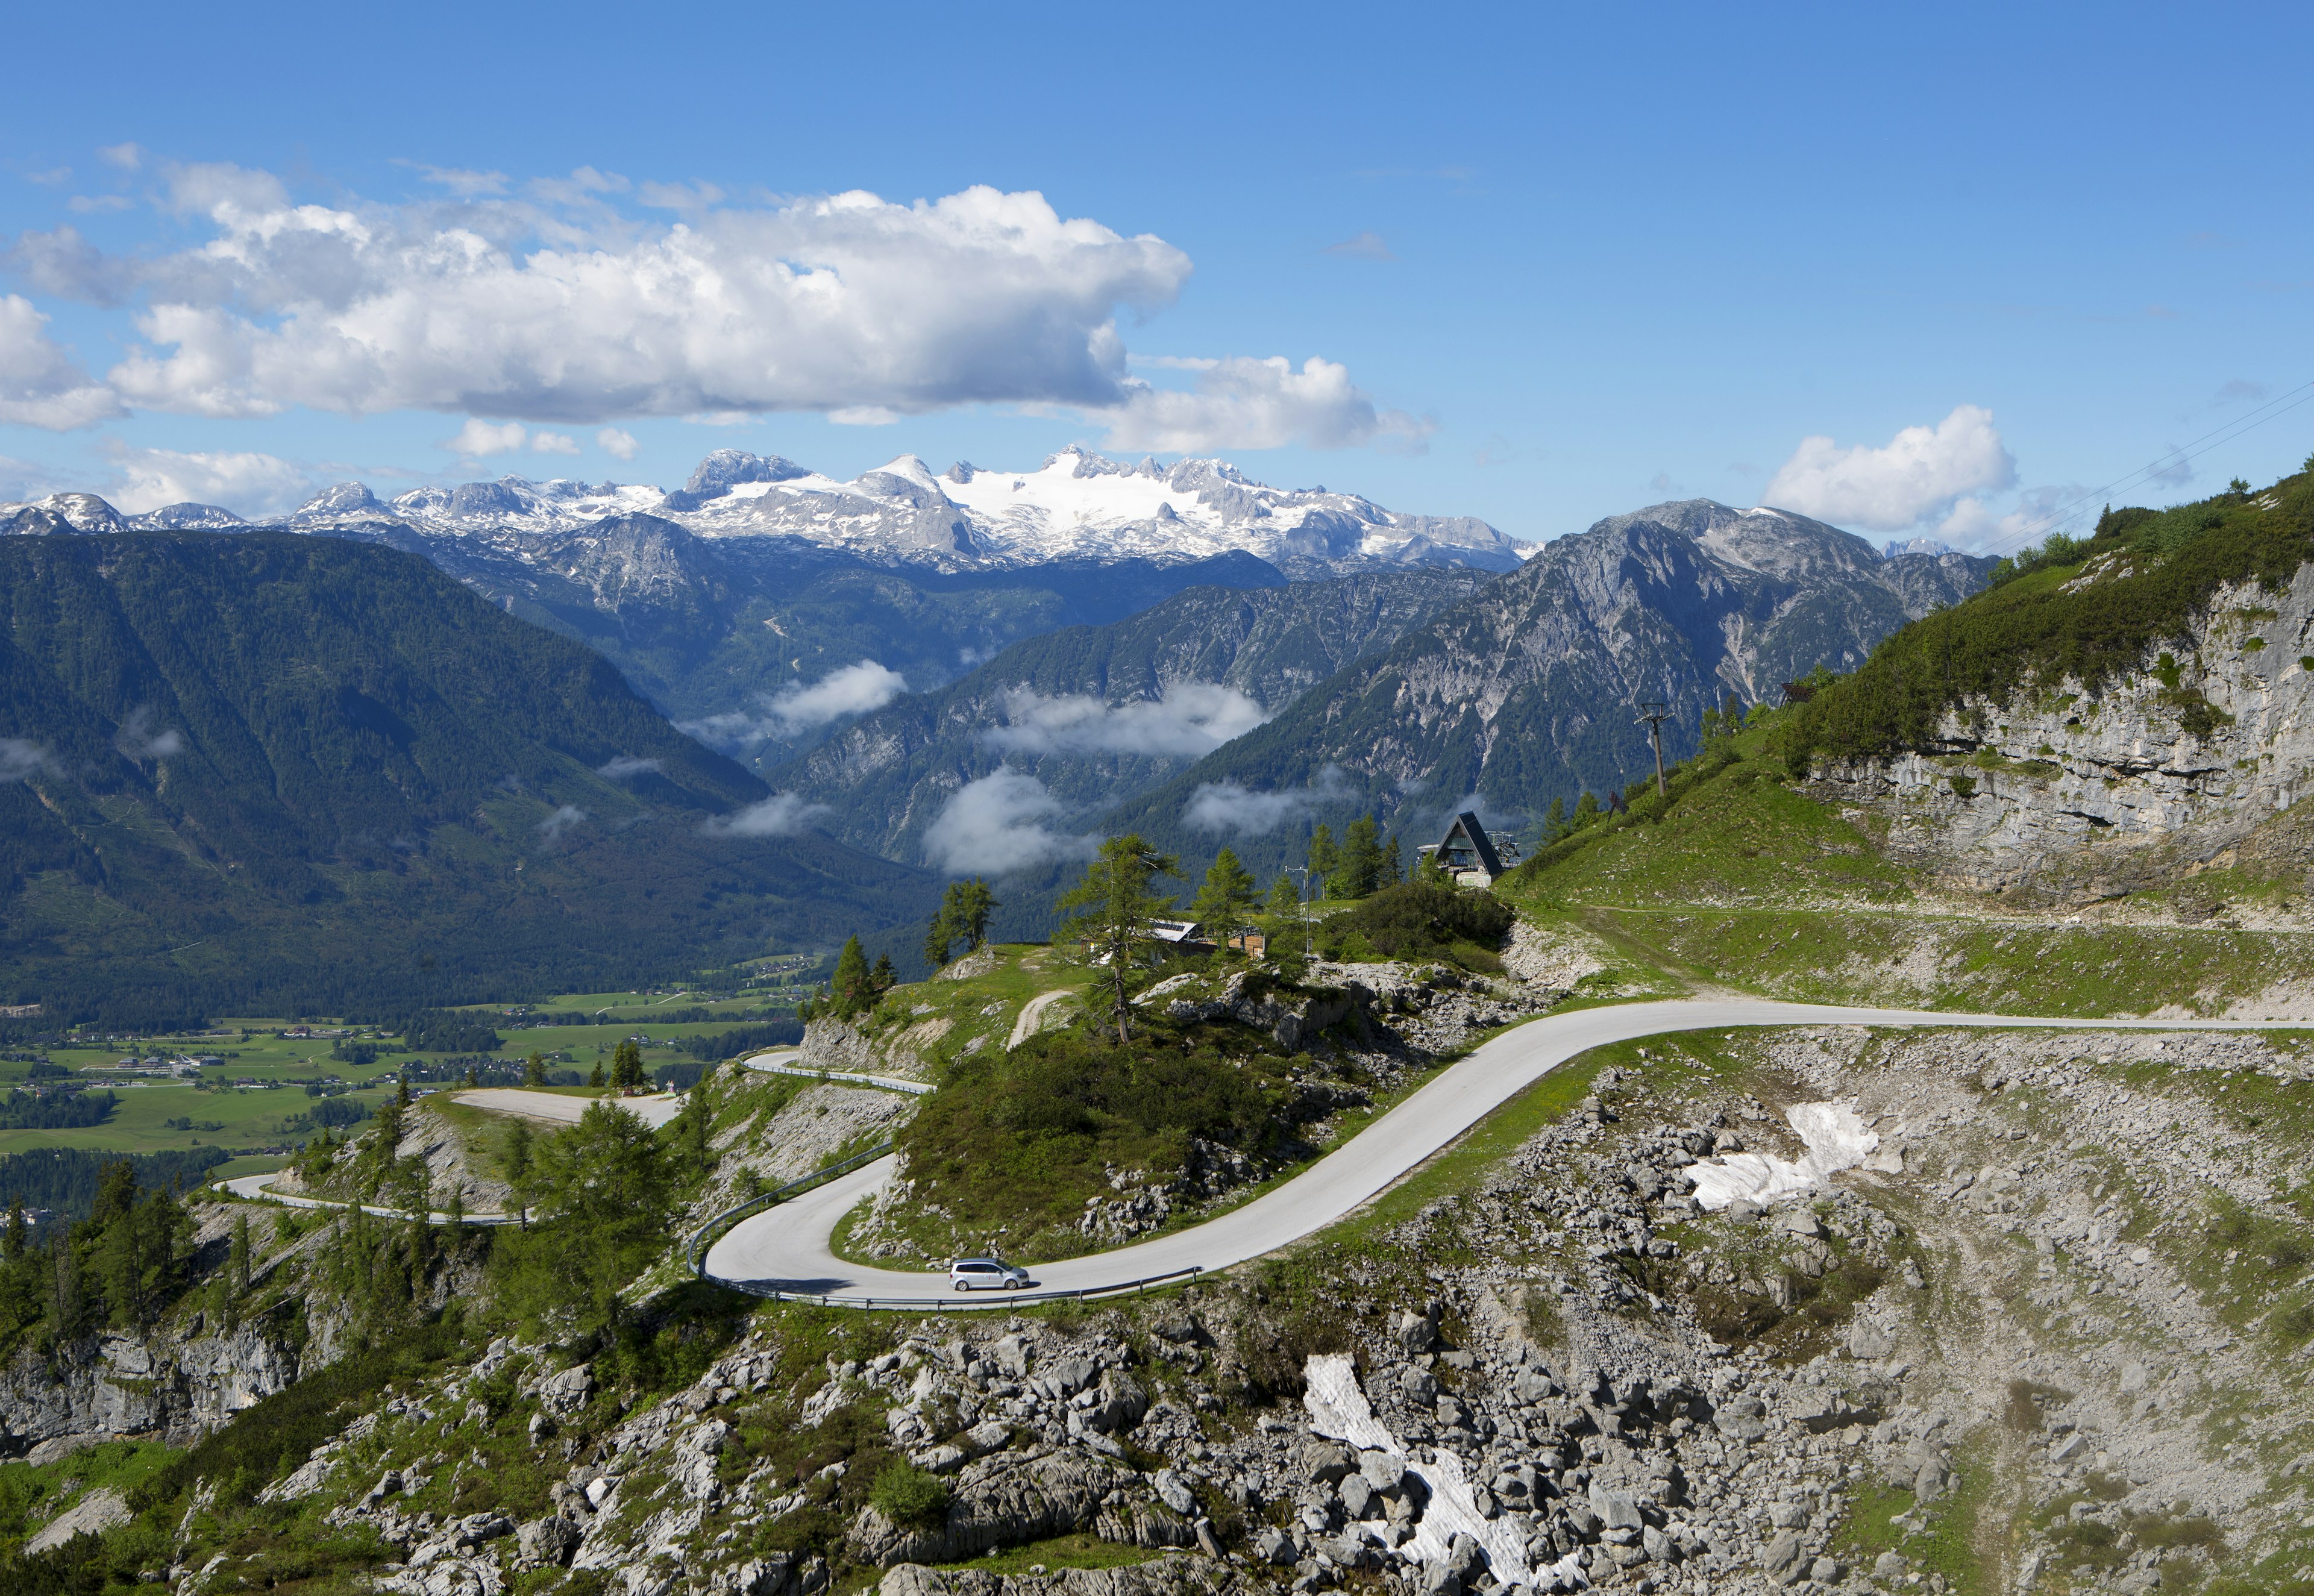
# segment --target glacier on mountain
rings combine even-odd
[[[285,518],[292,530],[388,537],[398,525],[428,538],[474,539],[514,554],[543,535],[558,536],[625,516],[654,516],[705,540],[793,539],[874,560],[957,569],[1014,567],[1058,560],[1150,560],[1168,563],[1247,552],[1296,578],[1442,565],[1506,572],[1519,566],[1525,548],[1479,518],[1416,516],[1388,510],[1354,493],[1269,488],[1221,460],[1185,459],[1166,467],[1152,458],[1129,465],[1072,446],[1028,472],[992,471],[960,463],[939,475],[911,454],[843,481],[784,459],[724,448],[706,456],[683,488],[520,479],[420,488],[383,501],[359,481],[331,486]],[[0,528],[91,531],[245,525],[213,506],[175,506],[143,516],[121,517],[94,496],[68,494],[31,506],[0,506]]]

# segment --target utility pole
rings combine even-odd
[[[1668,705],[1658,701],[1645,701],[1639,706],[1641,710],[1638,719],[1649,725],[1653,745],[1658,796],[1667,798],[1667,788],[1664,769],[1660,734],[1661,724],[1669,715]]]

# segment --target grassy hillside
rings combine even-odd
[[[1837,812],[1790,780],[1784,759],[1800,710],[1767,714],[1673,772],[1668,801],[1636,790],[1629,816],[1602,819],[1546,849],[1496,887],[1540,923],[1577,923],[1621,954],[1631,991],[1720,987],[1803,1001],[1883,1002],[1907,1007],[2089,1015],[2212,1012],[2291,986],[2314,961],[2314,933],[2292,923],[2251,925],[2178,913],[2179,889],[2170,886],[2082,913],[2044,913],[1934,886],[1921,872],[1889,857],[1875,816]],[[2226,877],[2234,892],[2257,891],[2247,866]]]
[[[0,980],[6,1002],[43,1004],[43,1019],[149,1025],[209,1013],[371,1013],[587,986],[624,986],[919,913],[926,888],[907,872],[826,842],[720,830],[711,823],[768,795],[752,776],[677,732],[594,653],[508,616],[415,557],[376,546],[286,535],[136,534],[103,539],[22,536],[0,544]]]

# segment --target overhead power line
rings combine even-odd
[[[1987,551],[2007,551],[2021,547],[2066,521],[2091,503],[2110,502],[2111,496],[2140,487],[2314,399],[2314,381],[2287,392],[2112,482],[2078,497],[2063,506],[1987,544]]]

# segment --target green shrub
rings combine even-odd
[[[875,1477],[870,1494],[870,1503],[895,1525],[926,1530],[937,1528],[944,1522],[949,1502],[949,1489],[939,1477],[896,1459],[884,1467]]]
[[[1329,933],[1355,932],[1377,950],[1391,957],[1417,957],[1446,949],[1459,940],[1488,946],[1497,945],[1516,920],[1510,905],[1484,890],[1458,890],[1418,881],[1384,888],[1326,923]]]

